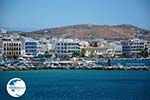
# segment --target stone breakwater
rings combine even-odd
[[[33,67],[35,66],[31,67],[22,66],[20,67],[21,66],[17,67],[11,66],[7,67],[9,66],[5,67],[7,66],[3,67],[4,66],[0,67],[0,71],[13,71],[17,70],[15,71],[31,70],[51,70],[56,69],[60,69],[64,70],[62,69],[75,70],[146,70],[150,71],[150,66],[128,66],[130,67],[124,66],[85,66],[87,67],[83,66],[53,66],[53,67],[51,66],[47,67],[43,66],[39,66]]]

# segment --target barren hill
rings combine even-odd
[[[83,24],[79,25],[75,25],[65,26],[57,28],[44,29],[36,31],[31,32],[25,35],[34,37],[41,36],[52,36],[60,38],[60,37],[65,38],[72,38],[87,39],[93,37],[97,37],[101,38],[114,40],[115,39],[125,39],[136,36],[140,37],[144,37],[148,38],[148,35],[150,38],[150,31],[140,28],[136,27],[136,26],[124,24],[120,25],[111,25],[113,26],[107,25],[96,25],[87,24]]]

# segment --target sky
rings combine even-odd
[[[130,24],[135,25],[142,28],[149,29],[150,31],[150,0],[0,0],[0,28],[4,28],[10,30],[26,31],[30,31],[37,30],[45,28],[51,28],[63,26],[67,25],[86,24],[110,25],[126,24]]]

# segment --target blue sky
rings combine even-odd
[[[126,24],[130,24],[147,29],[150,29],[150,0],[0,0],[0,28],[6,28],[10,30],[14,30],[29,31],[41,29],[46,28],[56,27],[68,25],[81,24],[92,24],[107,25]]]

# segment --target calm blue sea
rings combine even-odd
[[[17,100],[150,100],[150,71],[105,71],[99,70],[101,71],[95,70],[43,70],[39,71],[18,71],[0,72],[0,100],[16,100],[16,98],[14,98],[8,95],[6,89],[6,85],[9,80],[10,79],[16,77],[23,79],[26,83],[27,89],[25,93],[22,97],[17,98]]]

